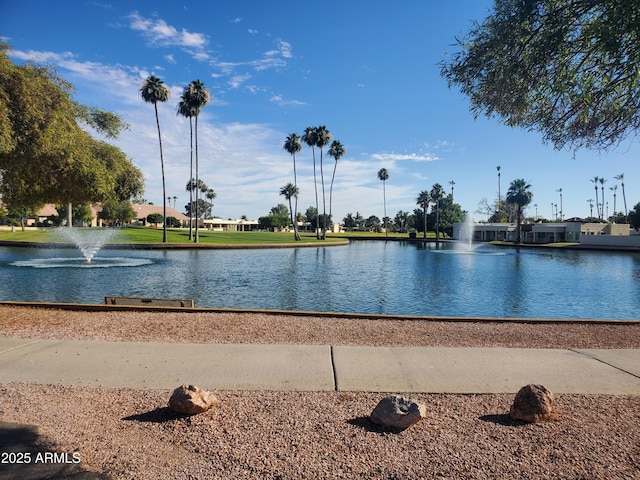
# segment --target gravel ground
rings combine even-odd
[[[396,479],[428,478],[573,479],[640,479],[640,396],[585,395],[557,395],[558,421],[532,425],[511,421],[507,414],[514,395],[472,395],[410,394],[411,398],[427,404],[427,419],[402,432],[388,432],[370,423],[367,417],[384,393],[340,392],[255,392],[215,391],[222,404],[203,414],[190,417],[173,415],[166,405],[171,392],[160,390],[90,388],[16,383],[0,385],[0,421],[39,425],[38,448],[79,454],[85,468],[106,473],[116,479],[250,479],[345,478]],[[491,346],[550,348],[640,348],[640,325],[533,324],[367,320],[241,314],[94,312],[90,313],[0,306],[0,335],[30,338],[123,340],[210,343],[284,343],[362,345]]]

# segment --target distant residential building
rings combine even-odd
[[[573,218],[561,223],[527,223],[521,225],[523,243],[540,244],[559,242],[573,242],[588,246],[623,246],[640,247],[640,235],[634,234],[629,224],[601,223],[590,223],[583,219]],[[473,240],[478,242],[501,241],[511,242],[516,240],[517,223],[474,223]],[[453,238],[458,240],[461,236],[461,223],[455,223],[453,231]]]

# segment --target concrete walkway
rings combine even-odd
[[[615,350],[603,349],[444,348],[440,347],[386,347],[306,345],[204,344],[182,344],[22,339],[16,338],[0,338],[0,383],[17,382],[64,384],[72,385],[163,389],[172,389],[183,383],[195,384],[205,389],[221,390],[338,391],[453,393],[513,393],[527,383],[541,383],[556,393],[617,394],[640,394],[640,349]]]

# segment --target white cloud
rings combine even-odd
[[[284,99],[282,95],[273,95],[270,99],[271,102],[276,103],[281,106],[290,105],[300,106],[307,105],[305,104],[307,103],[296,100],[292,100]]]
[[[409,154],[387,153],[376,153],[371,155],[371,157],[377,160],[386,161],[413,161],[420,162],[435,161],[440,158],[432,154],[419,154],[413,153]]]
[[[151,46],[171,46],[188,47],[200,49],[204,48],[208,44],[207,36],[201,33],[190,32],[185,29],[180,30],[168,24],[163,19],[150,19],[140,16],[137,12],[133,12],[128,17],[130,21],[130,28],[141,33],[147,40]]]
[[[251,78],[251,75],[247,73],[239,75],[236,75],[230,78],[227,83],[231,88],[236,89],[240,87],[240,86]]]

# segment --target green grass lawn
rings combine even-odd
[[[199,243],[204,244],[233,245],[256,245],[296,243],[292,233],[252,232],[215,232],[204,230],[199,230]],[[146,227],[132,227],[117,229],[117,233],[108,240],[107,244],[151,244],[162,243],[162,229],[158,229]],[[0,230],[0,241],[48,243],[66,243],[54,229],[28,229],[23,232],[19,227],[14,233],[9,230]],[[167,229],[167,243],[178,244],[189,244],[188,229]],[[302,235],[302,243],[323,243],[321,239],[319,242],[313,234]],[[338,241],[343,239],[336,237],[331,239],[328,235],[328,240]]]
[[[296,243],[292,233],[256,232],[241,232],[211,231],[200,229],[199,234],[199,243],[217,245],[263,245]],[[113,236],[108,240],[107,244],[162,244],[162,229],[147,227],[127,227],[116,230],[117,234]],[[68,243],[66,239],[61,238],[55,228],[27,229],[24,232],[17,226],[15,232],[8,230],[0,230],[0,241],[47,243]],[[342,241],[346,239],[383,239],[387,238],[384,233],[365,232],[354,232],[332,233],[327,232],[327,241],[331,242]],[[188,229],[167,229],[168,244],[189,244]],[[325,243],[321,240],[317,240],[315,234],[303,231],[301,243]],[[388,239],[408,239],[409,235],[405,233],[389,233]],[[427,239],[435,239],[435,232],[428,232]],[[422,234],[418,233],[417,240],[422,239]],[[87,231],[96,230],[89,228],[82,228]]]

